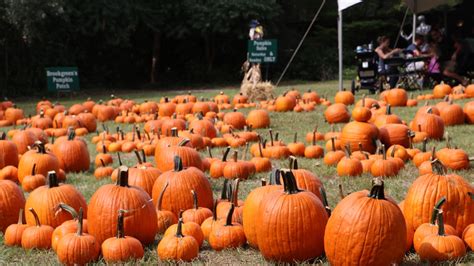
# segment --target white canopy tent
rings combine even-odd
[[[413,13],[413,22],[412,39],[413,43],[415,39],[416,26],[417,28],[416,18],[417,14],[431,9],[443,4],[447,4],[450,0],[405,0],[405,3],[408,7]]]

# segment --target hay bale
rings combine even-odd
[[[266,100],[274,98],[273,91],[274,87],[272,83],[270,82],[259,82],[255,84],[251,83],[246,83],[241,85],[241,91],[244,95],[248,96],[250,101],[257,101]]]

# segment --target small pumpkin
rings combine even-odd
[[[24,210],[20,208],[18,222],[17,224],[12,224],[7,227],[4,233],[4,244],[7,246],[21,246],[21,241],[24,230],[29,226],[23,223],[23,216]]]
[[[104,259],[107,263],[115,263],[126,262],[130,260],[138,260],[144,257],[144,250],[141,242],[137,239],[131,236],[127,236],[125,233],[124,223],[124,219],[126,211],[124,210],[119,210],[118,213],[117,229],[117,233],[115,237],[111,237],[107,239],[102,243],[101,247],[102,255]]]
[[[208,241],[210,245],[214,250],[219,251],[226,249],[242,247],[246,242],[246,238],[243,227],[241,224],[233,222],[232,221],[233,214],[235,207],[233,203],[232,203],[226,218],[225,223],[220,222],[216,223],[211,230]]]
[[[183,220],[180,218],[176,227],[175,234],[170,234],[166,237],[161,240],[158,245],[157,250],[158,255],[161,260],[184,261],[191,261],[197,257],[199,252],[199,247],[198,243],[194,237],[188,235],[184,235],[182,230]]]
[[[42,225],[38,217],[38,216],[33,208],[28,208],[34,218],[35,224],[28,227],[24,230],[21,239],[21,246],[25,249],[34,249],[32,248],[41,249],[47,249],[51,248],[51,240],[53,231],[53,227],[46,225]]]
[[[200,225],[208,218],[212,216],[212,212],[211,210],[207,208],[199,207],[198,202],[198,197],[197,193],[193,190],[191,190],[191,192],[193,199],[193,208],[186,210],[182,213],[183,221],[186,222],[194,222]]]

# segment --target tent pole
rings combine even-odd
[[[343,41],[342,30],[342,11],[338,11],[338,52],[339,72],[339,90],[341,91],[343,88],[343,50],[342,45]]]
[[[412,38],[412,43],[415,43],[416,31],[416,23],[417,25],[416,18],[416,13],[413,13],[413,23]]]

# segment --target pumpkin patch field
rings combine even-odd
[[[277,89],[273,100],[253,102],[233,88],[181,91],[124,91],[111,96],[100,92],[59,101],[42,99],[0,102],[0,264],[75,264],[124,262],[146,264],[181,261],[211,264],[311,263],[342,265],[377,265],[433,263],[474,263],[474,169],[474,85],[451,87],[443,83],[424,91],[409,91],[399,88],[372,95],[335,90],[336,82],[288,85]]]

